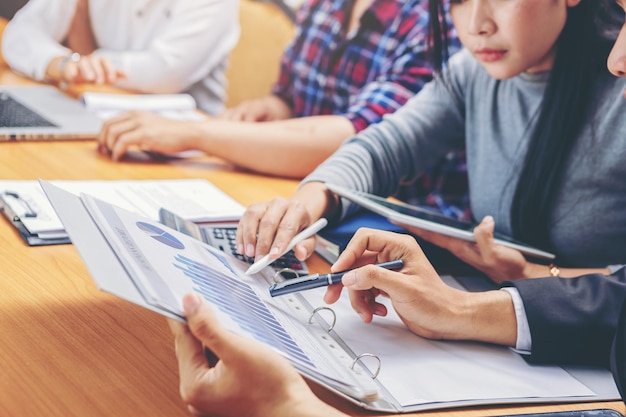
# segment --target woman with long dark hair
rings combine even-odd
[[[626,263],[626,217],[621,209],[626,206],[626,166],[622,163],[626,140],[618,127],[623,125],[621,92],[624,81],[610,75],[605,64],[613,39],[605,36],[598,28],[618,27],[602,9],[608,3],[594,0],[539,1],[535,0],[467,0],[450,2],[450,12],[458,36],[465,48],[444,63],[446,36],[443,1],[430,1],[432,56],[440,75],[397,112],[349,140],[303,182],[293,198],[250,206],[240,224],[238,247],[249,256],[281,252],[294,234],[321,216],[337,219],[355,208],[324,190],[324,181],[383,196],[393,195],[401,183],[414,180],[437,159],[451,150],[466,146],[471,212],[481,223],[475,232],[477,244],[407,227],[411,232],[445,248],[498,281],[550,275],[573,276],[594,272],[611,273],[618,264]],[[557,267],[531,262],[518,252],[493,243],[493,230],[555,253]],[[296,247],[296,252],[302,259],[311,254],[315,243],[310,240]]]

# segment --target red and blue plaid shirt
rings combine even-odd
[[[287,103],[292,111],[292,117],[303,117],[317,115],[342,115],[349,119],[357,132],[382,119],[384,115],[395,111],[432,79],[432,69],[428,56],[428,21],[427,0],[375,0],[361,17],[358,29],[352,33],[346,33],[354,0],[307,0],[297,12],[297,30],[295,38],[286,50],[281,60],[280,78],[273,88],[273,93]],[[403,197],[411,197],[412,202],[435,207],[446,213],[467,213],[467,181],[458,181],[465,176],[465,162],[463,154],[448,156],[443,167],[436,167],[424,176],[420,183],[412,185],[409,194],[404,190]],[[457,50],[458,44],[455,33],[450,31],[451,53]],[[454,177],[454,181],[447,181],[448,176]]]
[[[426,40],[428,17],[423,0],[375,0],[362,16],[358,30],[353,33],[345,33],[354,1],[344,0],[309,0],[297,11],[297,31],[295,39],[287,48],[281,62],[280,78],[274,88],[274,93],[288,104],[294,117],[318,115],[343,115],[351,121],[357,132],[381,120],[383,115],[397,110],[432,78],[432,71],[427,56],[427,44]]]

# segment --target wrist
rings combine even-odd
[[[295,416],[300,417],[317,417],[321,416],[330,417],[345,417],[346,415],[333,407],[323,402],[310,391],[309,391],[301,395],[296,395],[289,400],[277,404],[276,409],[272,410],[270,414],[263,414],[264,416],[271,415],[275,417],[291,417]]]
[[[81,58],[80,54],[75,52],[63,57],[58,61],[57,68],[57,74],[58,74],[57,78],[61,83],[61,88],[67,87],[67,84],[70,80],[65,79],[64,74],[65,69],[69,63],[78,63]]]
[[[457,339],[468,340],[474,340],[508,346],[515,346],[517,338],[517,321],[511,296],[506,291],[495,290],[477,293],[467,293],[464,305],[464,309],[461,314],[462,320],[459,320],[458,333],[460,337]]]
[[[340,213],[340,209],[337,197],[332,193],[326,189],[325,185],[321,182],[313,181],[301,185],[291,199],[301,203],[307,210],[312,220],[318,219],[325,216],[331,223],[339,217]]]
[[[550,276],[550,267],[547,265],[531,263],[532,262],[526,262],[522,272],[523,276],[520,278],[541,278]]]

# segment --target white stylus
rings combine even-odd
[[[282,256],[290,250],[297,244],[315,234],[327,225],[328,221],[324,218],[321,218],[294,236],[288,245],[286,249],[280,256]],[[268,254],[252,264],[245,273],[246,276],[260,272],[264,268],[272,263],[280,257],[270,259],[270,254]]]

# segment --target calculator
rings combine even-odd
[[[159,211],[159,221],[166,226],[202,241],[213,247],[231,255],[250,264],[254,263],[254,259],[237,252],[235,240],[237,228],[237,223],[230,222],[220,223],[216,222],[202,223],[195,223],[185,219],[167,209],[161,208]],[[286,271],[281,272],[282,276],[287,279],[308,274],[308,270],[305,263],[297,259],[292,249],[271,264],[272,268],[279,270],[287,268],[296,272]]]

